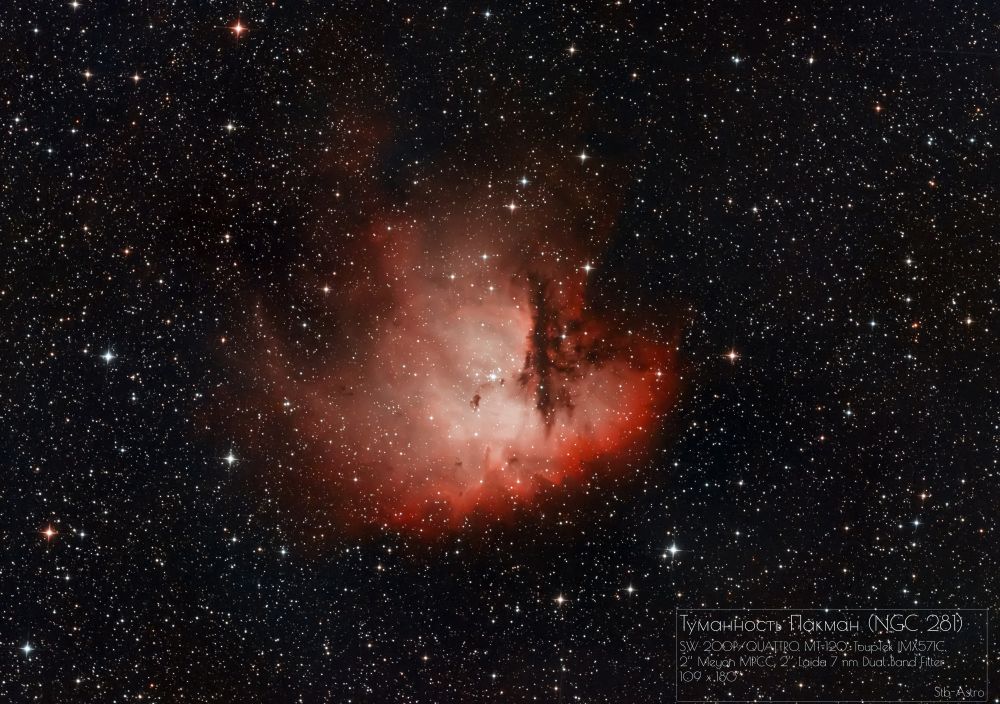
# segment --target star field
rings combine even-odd
[[[0,81],[0,225],[2,229],[0,416],[4,470],[0,571],[0,700],[12,702],[657,702],[673,700],[675,607],[995,607],[998,408],[994,368],[998,309],[996,12],[988,3],[804,6],[793,3],[342,3],[12,2],[0,9],[5,76]]]

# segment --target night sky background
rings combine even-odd
[[[998,302],[998,12],[990,3],[636,3],[136,2],[7,2],[0,11],[2,66],[0,433],[4,474],[0,495],[0,700],[12,702],[656,702],[674,699],[674,607],[845,606],[994,607],[998,584],[996,319]],[[676,347],[677,397],[659,420],[651,451],[624,459],[625,469],[554,487],[506,516],[484,516],[432,534],[388,527],[346,528],[315,481],[300,439],[280,440],[260,351],[280,338],[287,366],[313,374],[330,357],[352,354],[321,286],[370,287],[376,276],[350,240],[393,218],[478,214],[507,223],[511,198],[526,214],[536,207],[580,241],[601,221],[602,255],[588,280],[591,306],[625,314]],[[535,183],[569,195],[555,203],[534,197]]]

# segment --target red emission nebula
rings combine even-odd
[[[316,269],[316,305],[324,310],[322,362],[298,363],[290,333],[282,334],[267,305],[258,306],[258,326],[265,344],[255,354],[256,377],[267,379],[264,406],[272,409],[287,447],[295,449],[281,461],[281,482],[291,473],[313,502],[322,502],[348,527],[382,526],[423,531],[460,526],[468,519],[499,517],[594,475],[625,471],[650,443],[675,394],[674,343],[660,328],[657,337],[591,306],[588,289],[601,274],[594,251],[567,234],[552,234],[568,226],[553,208],[523,214],[486,196],[466,195],[472,205],[458,218],[424,214],[368,224],[349,237],[352,254],[337,253],[342,266]]]

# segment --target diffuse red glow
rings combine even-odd
[[[310,441],[308,462],[329,495],[330,504],[346,523],[416,528],[458,524],[469,515],[498,515],[534,499],[541,490],[594,471],[613,472],[626,454],[641,449],[658,427],[660,415],[669,407],[676,386],[671,345],[648,340],[589,310],[585,295],[591,267],[575,253],[555,246],[526,245],[524,239],[498,252],[496,241],[467,235],[432,239],[413,224],[383,226],[370,236],[369,252],[378,256],[364,280],[344,284],[330,299],[341,318],[356,321],[342,328],[343,353],[314,379],[299,383],[293,368],[273,367],[272,395],[295,409],[297,433]]]

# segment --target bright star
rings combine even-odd
[[[238,459],[231,450],[223,459],[225,461],[230,465],[232,465]]]
[[[108,364],[117,357],[109,349],[105,353],[101,355],[101,358]]]
[[[29,644],[31,643],[24,643],[26,644],[19,649],[25,653],[23,654],[28,655],[35,649]]]

